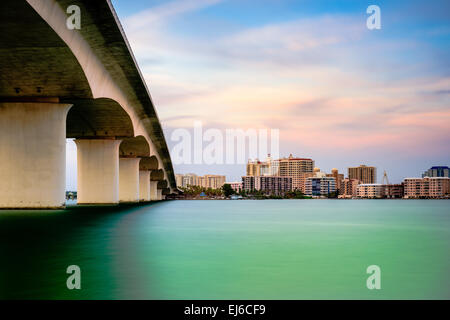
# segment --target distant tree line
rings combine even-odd
[[[301,190],[297,189],[280,194],[276,194],[265,191],[259,190],[242,190],[236,191],[232,188],[230,184],[225,184],[220,188],[215,189],[192,185],[188,185],[187,187],[180,187],[181,190],[187,195],[191,197],[199,197],[203,192],[205,196],[210,197],[219,197],[223,196],[228,198],[232,195],[239,195],[244,198],[259,199],[311,199],[312,197],[305,195]],[[338,191],[330,193],[327,197],[330,198],[338,198]]]
[[[223,196],[228,198],[232,195],[238,195],[244,198],[259,199],[308,199],[312,197],[304,195],[301,191],[297,189],[293,191],[289,191],[282,194],[274,194],[269,192],[258,190],[242,190],[236,191],[232,188],[230,184],[225,184],[220,188],[216,189],[190,185],[179,188],[188,196],[193,197],[197,197],[203,194],[208,197],[218,197]]]
[[[202,193],[209,197],[222,196],[224,195],[222,189],[215,189],[192,185],[188,185],[187,187],[180,187],[180,188],[184,193],[185,194],[194,197],[198,196]]]
[[[252,198],[257,199],[310,199],[311,197],[304,195],[300,190],[296,189],[297,190],[290,191],[280,194],[276,194],[270,193],[260,190],[243,190],[238,194],[244,197]]]

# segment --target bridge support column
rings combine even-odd
[[[158,181],[150,181],[150,193],[151,201],[155,201],[158,200],[157,197],[157,185]]]
[[[139,173],[139,200],[144,202],[146,201],[150,201],[150,171],[146,170],[140,170]]]
[[[163,189],[157,189],[157,200],[161,200],[163,199],[162,190]]]
[[[77,204],[117,204],[119,200],[119,150],[120,140],[104,139],[76,139],[75,142],[77,146]]]
[[[65,175],[66,117],[71,105],[49,102],[0,102],[0,208],[57,208],[65,206]]]
[[[139,163],[142,158],[120,158],[119,163],[119,202],[139,202]]]

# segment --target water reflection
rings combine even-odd
[[[151,298],[155,295],[148,289],[152,286],[141,287],[148,281],[144,278],[151,275],[151,269],[143,273],[135,266],[139,266],[133,235],[135,231],[134,218],[143,212],[148,212],[152,204],[144,206],[69,207],[65,210],[51,211],[30,210],[22,211],[0,211],[0,248],[2,260],[0,267],[1,280],[0,287],[0,298],[5,299],[63,299],[96,298],[110,299],[121,298]],[[66,285],[66,268],[72,264],[80,266],[82,275],[82,290],[67,290]],[[150,240],[146,245],[152,245]]]
[[[61,211],[0,211],[0,299],[272,299],[417,299],[421,298],[446,299],[450,297],[449,286],[442,285],[450,283],[449,268],[450,230],[449,201],[417,200],[377,200],[371,201],[303,200],[269,201],[167,201],[141,206],[85,207],[71,206]],[[376,292],[366,289],[366,267],[374,263],[382,268],[382,289]],[[66,267],[74,264],[81,267],[81,290],[67,290],[66,285]]]

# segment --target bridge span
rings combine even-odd
[[[0,6],[0,208],[54,208],[65,207],[65,156],[66,138],[74,138],[77,146],[77,166],[78,204],[113,204],[121,202],[131,202],[161,200],[168,194],[177,192],[171,159],[158,116],[150,94],[110,0],[1,0]],[[67,8],[72,5],[80,7],[81,29],[70,29],[66,24],[68,17]]]

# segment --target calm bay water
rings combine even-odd
[[[0,298],[51,299],[343,299],[450,299],[450,201],[442,200],[275,200],[253,201],[205,201],[169,201],[140,206],[73,208],[57,211],[0,211]],[[374,264],[381,267],[381,290],[367,290],[366,285],[366,267]],[[67,290],[66,285],[66,267],[77,264],[81,269],[81,290]]]

